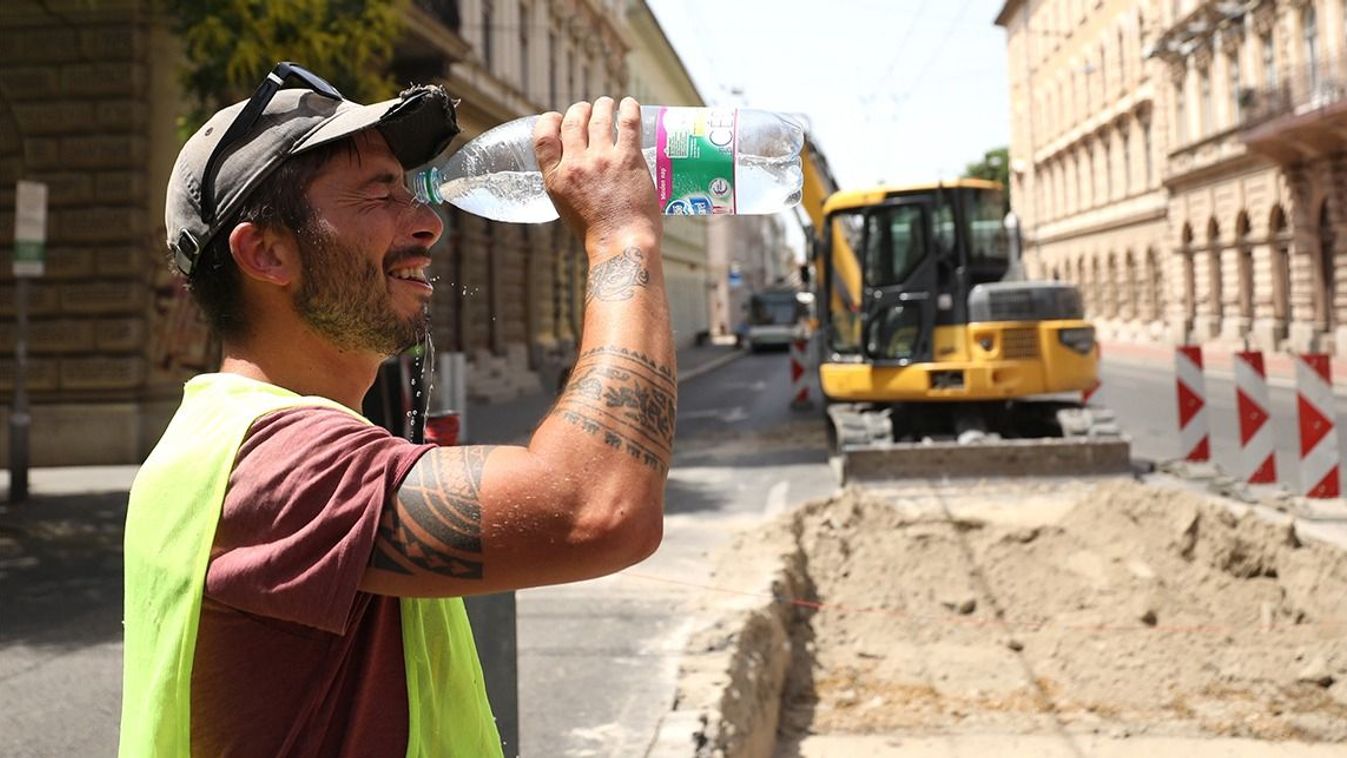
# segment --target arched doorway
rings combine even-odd
[[[1315,288],[1316,298],[1316,319],[1324,332],[1331,332],[1335,326],[1334,301],[1335,279],[1335,258],[1336,240],[1327,200],[1323,200],[1320,207],[1318,230],[1318,251],[1317,280]]]
[[[1180,255],[1182,267],[1182,317],[1184,322],[1183,327],[1186,334],[1192,330],[1196,315],[1196,276],[1195,253],[1193,246],[1193,234],[1190,224],[1185,224],[1182,231],[1180,245]]]
[[[1128,321],[1138,320],[1140,314],[1138,309],[1139,297],[1138,276],[1135,255],[1129,250],[1124,253],[1123,266],[1123,300],[1120,317]]]
[[[1271,260],[1272,298],[1273,312],[1277,340],[1285,338],[1291,315],[1290,295],[1291,291],[1291,236],[1284,212],[1280,206],[1274,206],[1269,218],[1269,236]]]
[[[1146,270],[1149,307],[1145,317],[1152,322],[1160,322],[1164,316],[1164,307],[1167,300],[1164,288],[1164,276],[1156,252],[1153,248],[1146,251]]]
[[[1235,237],[1237,256],[1239,333],[1243,335],[1249,332],[1254,316],[1254,262],[1252,242],[1249,237],[1250,225],[1247,213],[1241,211],[1236,220]]]
[[[1214,332],[1219,332],[1221,321],[1223,317],[1223,299],[1220,232],[1219,223],[1212,217],[1207,224],[1207,270],[1208,286],[1207,299],[1209,312],[1213,320],[1211,328]]]

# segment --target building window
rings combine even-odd
[[[1103,143],[1103,171],[1105,186],[1103,198],[1103,202],[1107,202],[1113,198],[1113,169],[1111,144],[1105,136]]]
[[[1270,90],[1277,86],[1277,74],[1275,58],[1274,34],[1270,32],[1261,38],[1262,60],[1264,79],[1265,86]]]
[[[558,45],[556,31],[551,31],[548,35],[548,106],[554,108],[559,107],[557,88],[557,73],[559,66],[557,58]]]
[[[1130,125],[1126,124],[1119,128],[1120,145],[1122,154],[1122,171],[1121,175],[1123,196],[1125,197],[1130,194],[1130,181],[1131,165],[1130,142]]]
[[[1124,30],[1120,27],[1117,33],[1117,37],[1119,89],[1124,91],[1127,85],[1126,76],[1126,62],[1127,58],[1124,37]]]
[[[1317,44],[1317,15],[1314,4],[1310,3],[1302,10],[1302,27],[1306,66],[1311,94],[1319,90],[1319,78]]]
[[[529,47],[530,9],[528,4],[521,2],[519,8],[520,19],[519,23],[520,67],[520,89],[526,97],[530,95],[530,52]]]
[[[1175,84],[1175,136],[1176,142],[1180,147],[1188,142],[1188,120],[1186,110],[1186,95],[1184,83],[1181,81]]]
[[[1152,174],[1153,168],[1152,145],[1151,126],[1149,121],[1144,121],[1142,124],[1145,171],[1144,175],[1146,188],[1151,187],[1153,178]]]
[[[1241,67],[1239,55],[1236,53],[1229,56],[1227,62],[1229,74],[1230,98],[1230,112],[1232,125],[1238,124],[1242,117],[1241,108],[1241,101],[1243,85]]]
[[[494,0],[481,0],[482,46],[482,53],[485,71],[492,71],[493,52],[494,14]]]
[[[1203,137],[1211,133],[1214,127],[1212,89],[1210,73],[1210,69],[1203,69],[1199,73],[1200,117],[1201,121],[1199,135]]]

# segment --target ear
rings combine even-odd
[[[254,223],[246,222],[236,225],[230,233],[229,240],[231,253],[243,275],[252,279],[284,287],[297,280],[299,270],[298,251],[290,237]]]

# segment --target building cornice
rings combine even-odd
[[[1030,244],[1050,244],[1096,234],[1122,230],[1134,226],[1164,219],[1168,213],[1168,196],[1164,190],[1156,189],[1079,213],[1067,218],[1037,225],[1026,241]]]
[[[994,24],[998,26],[1006,27],[1008,25],[1010,16],[1024,4],[1024,0],[1007,0],[995,19]]]

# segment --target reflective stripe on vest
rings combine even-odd
[[[273,411],[296,406],[330,407],[364,418],[326,398],[300,396],[279,387],[232,374],[206,374],[187,382],[183,402],[161,439],[138,472],[130,497],[124,543],[125,577],[123,703],[119,751],[122,758],[190,755],[191,674],[207,567],[225,492],[237,452],[254,420]],[[408,698],[408,756],[501,756],[500,742],[487,700],[472,633],[460,598],[400,600],[400,609]]]

